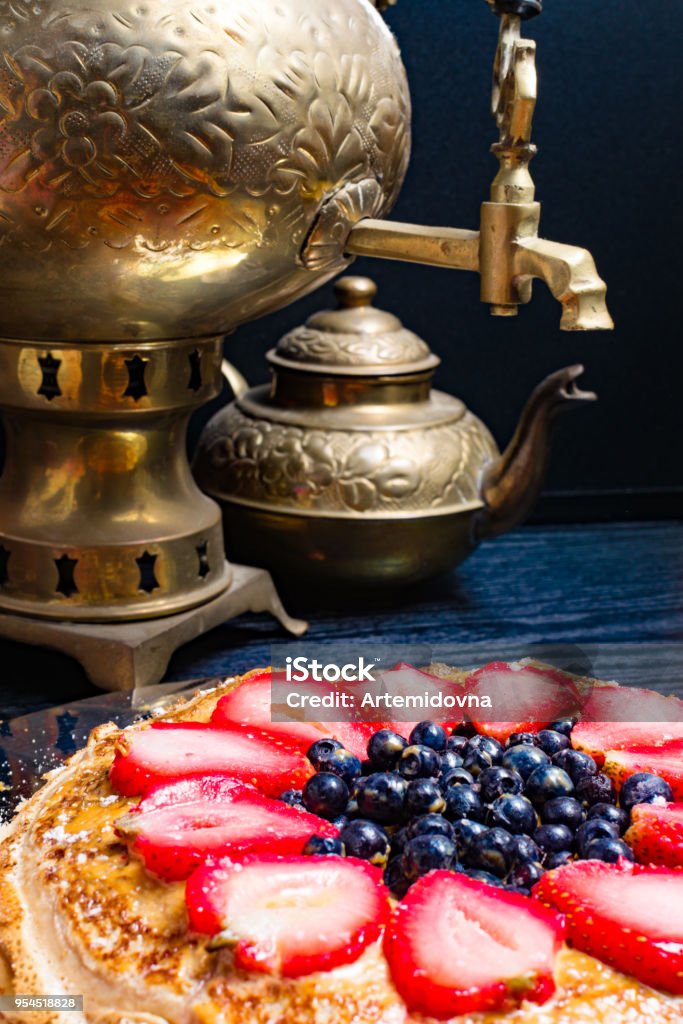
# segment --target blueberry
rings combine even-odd
[[[374,773],[363,780],[363,785],[358,787],[357,794],[358,811],[362,816],[384,824],[393,824],[398,823],[404,818],[404,807],[408,785],[406,781],[394,773]]]
[[[440,759],[438,753],[428,746],[412,744],[403,750],[398,763],[398,772],[406,779],[410,780],[418,778],[438,777],[440,770]]]
[[[518,865],[532,863],[540,863],[542,856],[541,851],[533,840],[527,835],[517,835],[513,837],[513,864]]]
[[[554,731],[562,733],[565,735],[570,736],[573,728],[577,721],[577,718],[573,717],[565,717],[555,721],[550,724],[549,728]]]
[[[447,838],[452,839],[454,833],[452,824],[439,814],[432,813],[422,815],[413,819],[406,828],[407,841],[420,835],[435,834],[446,836]]]
[[[343,845],[346,856],[353,857],[368,861],[374,865],[384,867],[388,860],[390,852],[390,843],[386,832],[378,825],[371,821],[359,819],[348,824],[340,833],[340,840]]]
[[[405,827],[395,831],[390,838],[392,856],[398,855],[403,852],[405,845],[409,838],[407,827]]]
[[[306,756],[316,771],[324,770],[324,763],[334,751],[343,747],[342,743],[332,738],[324,738],[313,743],[309,748]]]
[[[620,796],[620,802],[623,809],[628,812],[637,804],[644,803],[648,804],[669,802],[673,800],[672,790],[665,780],[651,773],[641,772],[630,776],[623,784]]]
[[[504,884],[501,878],[498,877],[490,872],[473,868],[466,871],[466,875],[472,879],[496,887],[503,887]]]
[[[460,754],[455,752],[454,750],[447,749],[440,753],[440,774],[443,775],[453,770],[462,766],[463,762],[463,758]]]
[[[516,771],[502,767],[495,766],[482,771],[478,778],[482,800],[486,803],[490,803],[506,794],[519,794],[523,791],[524,783],[521,776]]]
[[[463,768],[468,771],[477,779],[482,771],[493,766],[493,759],[487,752],[481,749],[468,747],[463,762]]]
[[[537,746],[551,757],[560,751],[569,747],[570,742],[568,737],[565,734],[548,729],[540,730],[537,736]]]
[[[440,813],[445,810],[446,804],[440,788],[435,779],[422,778],[411,781],[408,785],[405,804],[405,811],[408,816],[421,815],[433,813]]]
[[[445,836],[432,834],[418,836],[407,843],[402,856],[403,873],[408,880],[413,880],[433,870],[446,869],[450,868],[456,856],[456,848],[452,841]]]
[[[514,835],[533,832],[537,828],[538,821],[536,812],[530,801],[524,796],[517,794],[507,794],[496,799],[488,810],[486,820],[490,827],[502,827]]]
[[[390,729],[381,729],[372,736],[368,743],[367,749],[369,761],[374,765],[373,771],[380,770],[390,770],[395,767],[402,752],[408,744],[404,738]]]
[[[410,882],[405,877],[403,873],[403,864],[401,856],[394,856],[388,863],[384,873],[384,883],[390,890],[395,897],[402,899],[406,894],[410,886]]]
[[[577,831],[575,838],[576,848],[581,857],[585,857],[588,846],[594,841],[600,838],[619,838],[618,833],[618,828],[614,823],[600,819],[592,819],[581,825]]]
[[[596,803],[588,809],[587,816],[588,820],[598,819],[602,819],[612,823],[616,826],[620,835],[624,833],[629,826],[630,820],[627,812],[613,804],[607,803]]]
[[[290,806],[297,807],[303,807],[302,790],[294,789],[290,789],[282,793],[279,799]]]
[[[590,775],[595,775],[598,771],[598,766],[592,757],[584,752],[575,750],[570,748],[566,748],[557,752],[552,758],[552,763],[567,772],[576,785],[581,778]]]
[[[569,850],[564,850],[550,855],[546,862],[546,870],[552,870],[570,863],[573,859],[573,853]]]
[[[512,837],[506,830],[495,827],[473,838],[466,853],[466,860],[468,865],[474,868],[490,872],[500,877],[504,877],[512,866],[515,848]]]
[[[320,772],[307,781],[303,790],[303,804],[307,810],[324,818],[332,819],[345,812],[349,799],[349,789],[345,782],[336,775],[326,772]]]
[[[574,837],[572,831],[564,824],[543,824],[533,833],[533,839],[544,855],[545,856],[572,848]]]
[[[477,730],[473,723],[467,721],[463,721],[452,730],[452,736],[462,736],[469,738],[477,734]]]
[[[313,835],[306,843],[303,849],[303,855],[330,856],[339,856],[343,855],[343,849],[340,839],[336,838],[329,838]]]
[[[525,731],[511,733],[506,742],[506,748],[511,748],[518,745],[523,745],[536,746],[536,734],[526,731]]]
[[[472,785],[474,782],[474,776],[469,772],[461,767],[452,770],[442,775],[439,780],[439,785],[445,796],[451,788],[463,785]]]
[[[560,796],[570,796],[574,791],[574,784],[568,774],[558,767],[551,764],[546,764],[536,769],[526,780],[526,794],[535,804],[539,805]]]
[[[331,820],[331,824],[335,825],[340,831],[347,825],[349,821],[348,817],[344,815],[341,815],[332,819]]]
[[[454,752],[462,756],[467,746],[469,741],[466,736],[458,735],[451,735],[447,740],[446,749]]]
[[[629,846],[620,839],[612,837],[601,837],[591,842],[587,847],[584,855],[585,859],[599,860],[609,863],[616,863],[621,857],[633,862],[635,858]]]
[[[574,798],[561,796],[548,801],[543,805],[541,813],[543,823],[551,825],[557,824],[567,826],[573,834],[586,818],[586,812],[581,803]]]
[[[421,745],[429,747],[438,752],[442,751],[446,748],[447,740],[447,736],[446,732],[442,726],[432,721],[422,721],[417,724],[410,733],[409,739],[410,745]]]
[[[529,890],[540,880],[544,873],[544,868],[539,862],[529,862],[528,863],[518,864],[513,867],[508,875],[506,881],[509,888]]]
[[[479,821],[483,821],[484,815],[484,808],[478,793],[472,786],[459,785],[449,789],[445,795],[446,801],[446,816],[453,821],[463,818]]]
[[[469,740],[467,749],[468,751],[476,749],[481,750],[490,756],[494,764],[499,763],[502,757],[504,748],[500,742],[494,738],[482,734],[478,734]]]
[[[486,826],[480,822],[464,818],[456,821],[452,824],[453,839],[460,858],[464,858],[469,847],[474,838],[487,831]]]
[[[538,767],[549,764],[550,760],[546,754],[537,747],[525,744],[520,744],[511,747],[503,753],[502,766],[511,770],[517,771],[525,781]]]
[[[610,778],[602,773],[585,776],[578,781],[576,788],[576,797],[585,807],[598,803],[616,803],[616,791]]]
[[[357,777],[361,775],[362,766],[360,759],[345,749],[341,748],[332,752],[323,763],[323,770],[337,775],[341,778],[350,786]]]

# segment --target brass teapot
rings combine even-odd
[[[197,481],[222,507],[227,550],[269,569],[278,579],[308,577],[316,581],[376,586],[419,581],[462,561],[482,539],[499,534],[525,519],[537,498],[548,463],[552,422],[557,411],[596,398],[574,385],[584,368],[573,365],[550,376],[539,385],[527,403],[512,441],[501,455],[488,429],[459,399],[430,388],[439,361],[426,344],[394,316],[371,305],[377,288],[369,278],[348,276],[337,282],[338,309],[314,314],[305,325],[288,332],[267,356],[273,372],[272,382],[246,391],[212,418],[202,436],[193,467]]]

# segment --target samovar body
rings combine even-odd
[[[205,602],[230,585],[217,506],[196,488],[185,455],[185,426],[192,409],[215,395],[220,387],[221,337],[239,324],[287,304],[337,273],[346,263],[341,242],[304,265],[299,254],[324,206],[331,239],[338,218],[342,240],[359,219],[384,215],[397,196],[409,159],[409,95],[396,42],[370,0],[219,0],[111,2],[107,0],[4,0],[0,5],[0,325],[0,405],[5,417],[6,464],[0,483],[0,609],[51,618],[109,620],[168,615]]]

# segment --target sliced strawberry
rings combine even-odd
[[[578,949],[594,956],[646,984],[677,994],[683,993],[683,873],[666,868],[636,865],[622,858],[617,865],[592,860],[576,862],[546,873],[534,888],[534,896],[567,915],[568,939]]]
[[[346,687],[354,694],[356,707],[365,718],[372,714],[371,709],[362,710],[362,697],[369,693],[378,696],[409,698],[427,696],[434,701],[422,709],[418,707],[419,717],[415,719],[415,706],[405,705],[405,719],[412,711],[411,722],[391,718],[391,705],[377,710],[374,714],[384,718],[383,722],[375,724],[374,729],[384,728],[390,729],[402,736],[409,736],[418,723],[429,719],[451,729],[463,722],[463,713],[457,702],[458,696],[462,701],[466,693],[462,684],[450,679],[445,679],[401,662],[395,668],[381,674],[377,683],[371,685],[367,683]]]
[[[187,883],[186,899],[191,927],[196,931],[211,935],[220,933],[218,941],[234,947],[235,964],[247,970],[296,977],[330,969],[355,961],[367,946],[378,938],[388,916],[388,893],[381,881],[381,873],[364,861],[334,857],[319,858],[262,856],[249,858],[239,864],[224,861],[197,869]]]
[[[320,707],[318,711],[311,708],[289,708],[283,698],[288,691],[295,689],[298,699],[303,696],[327,699],[342,691],[326,683],[309,680],[305,683],[285,684],[283,676],[275,676],[275,690],[272,684],[273,678],[269,671],[251,676],[219,700],[211,719],[212,725],[226,728],[247,725],[271,735],[278,735],[291,744],[299,746],[305,751],[317,740],[327,737],[334,737],[349,751],[363,760],[366,756],[367,744],[371,735],[381,725],[363,721],[331,721],[335,709]],[[277,705],[278,715],[288,715],[287,721],[273,721],[273,704]],[[322,721],[308,721],[313,715],[325,719]]]
[[[172,723],[156,722],[148,728],[123,732],[118,741],[110,778],[113,787],[121,794],[131,796],[144,793],[155,785],[185,777],[212,774],[224,774],[239,781],[252,784],[268,795],[276,796],[288,788],[301,788],[313,771],[303,752],[274,736],[265,736],[247,728],[220,729],[201,723]]]
[[[515,731],[536,731],[564,716],[575,714],[580,705],[580,696],[572,677],[558,670],[524,663],[508,663],[494,662],[472,673],[464,682],[467,695],[479,698],[480,706],[467,706],[467,714],[479,731],[503,742]],[[487,697],[490,704],[481,707]]]
[[[638,861],[647,864],[657,864],[677,868],[683,868],[683,803],[670,803],[665,805],[651,804],[638,804],[632,809],[631,816],[632,824],[623,838],[631,847]]]
[[[660,746],[674,740],[683,741],[683,701],[675,697],[668,697],[651,690],[626,687],[599,686],[592,690],[581,711],[581,720],[572,730],[572,745],[590,755],[601,765],[607,750],[628,749],[637,746]]]
[[[618,789],[629,776],[641,772],[650,772],[663,778],[669,783],[675,800],[683,802],[683,742],[676,741],[661,747],[639,747],[632,750],[608,750],[605,755],[603,772],[611,777]]]
[[[410,1012],[440,1019],[482,1011],[509,1009],[525,1000],[543,1003],[554,993],[553,966],[562,941],[564,928],[563,919],[526,897],[505,891],[451,872],[437,870],[419,880],[399,905],[386,933],[385,948],[394,983]]]
[[[253,787],[242,785],[224,777],[209,776],[201,779],[187,779],[157,787],[131,812],[116,822],[117,831],[130,841],[130,850],[141,858],[148,870],[168,881],[185,879],[210,856],[237,859],[256,853],[299,854],[307,840],[315,834],[331,838],[338,836],[338,829],[321,818],[262,795]]]

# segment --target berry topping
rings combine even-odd
[[[586,812],[581,803],[572,797],[557,797],[543,804],[541,812],[543,823],[551,825],[555,824],[567,826],[572,833],[576,831],[586,818]]]
[[[637,746],[656,746],[667,745],[672,741],[683,741],[683,701],[675,697],[668,697],[651,690],[628,687],[599,686],[593,688],[582,710],[582,720],[573,728],[571,737],[573,746],[590,754],[602,765],[607,750],[631,749]]]
[[[362,816],[383,824],[397,824],[403,820],[408,783],[398,775],[390,773],[374,773],[366,778],[358,789],[357,795],[358,811]]]
[[[453,842],[444,835],[432,834],[424,834],[409,840],[405,847],[402,857],[403,876],[411,882],[431,871],[450,868],[456,857],[456,848]]]
[[[493,767],[493,759],[489,753],[482,749],[475,747],[468,747],[463,760],[463,768],[471,773],[474,778],[478,779],[482,772]]]
[[[616,825],[619,834],[623,834],[628,827],[629,823],[629,814],[625,811],[614,804],[608,803],[597,803],[588,808],[587,815],[587,820],[601,819]]]
[[[514,890],[524,890],[524,895],[529,895],[531,889],[540,879],[544,873],[544,869],[540,862],[529,862],[515,865],[507,877],[506,884]]]
[[[570,796],[574,791],[574,785],[569,775],[561,769],[551,764],[547,764],[536,769],[526,780],[526,795],[537,805],[541,805],[547,801],[562,796]]]
[[[446,749],[440,753],[440,774],[442,775],[446,774],[450,771],[462,766],[464,760],[462,756],[451,749]]]
[[[525,731],[510,733],[505,743],[505,748],[508,749],[517,745],[523,745],[536,746],[537,733]]]
[[[239,864],[223,861],[200,868],[192,875],[187,884],[186,899],[191,927],[194,931],[216,936],[212,947],[232,946],[236,965],[249,971],[298,977],[356,961],[367,946],[379,937],[388,915],[387,891],[380,881],[380,873],[366,862],[336,857],[264,857],[250,858]]]
[[[451,788],[462,785],[466,785],[471,786],[474,782],[474,776],[464,768],[455,768],[441,775],[439,781],[439,785],[445,796]]]
[[[591,819],[579,827],[576,834],[576,849],[581,857],[587,857],[587,852],[590,845],[597,840],[601,838],[619,838],[618,826],[613,822],[601,819]]]
[[[306,809],[312,813],[324,818],[332,819],[343,813],[347,806],[349,795],[349,788],[342,779],[330,772],[325,771],[317,774],[308,780],[303,790],[303,802]]]
[[[573,729],[578,719],[574,717],[563,717],[551,723],[549,727],[551,730],[562,733],[567,736],[571,736]]]
[[[577,781],[575,794],[577,800],[587,807],[597,803],[616,803],[616,791],[610,778],[601,772],[593,775],[584,776]]]
[[[473,786],[459,785],[449,789],[446,794],[446,816],[453,821],[463,818],[467,818],[477,821],[484,821],[484,808],[479,795]]]
[[[407,839],[411,839],[421,835],[432,834],[437,834],[445,836],[451,840],[454,835],[454,826],[445,818],[439,814],[432,813],[423,815],[412,820],[405,830]]]
[[[483,770],[478,778],[482,800],[486,803],[491,803],[498,798],[506,794],[520,794],[524,787],[523,779],[516,771],[503,767],[496,766]]]
[[[546,870],[552,870],[562,866],[572,861],[574,856],[572,852],[567,850],[550,855],[546,862]]]
[[[405,810],[408,816],[412,816],[433,813],[440,813],[445,810],[446,804],[437,780],[431,779],[418,779],[409,783],[406,795]]]
[[[584,776],[595,775],[598,771],[598,767],[594,759],[587,754],[583,752],[569,748],[561,750],[553,755],[552,759],[552,763],[564,770],[576,785]]]
[[[497,719],[507,719],[507,721],[490,721],[493,712],[476,709],[470,711],[471,717],[477,724],[479,731],[503,741],[511,734],[522,731],[534,732],[579,706],[579,695],[571,676],[549,667],[542,667],[524,663],[508,664],[496,662],[486,666],[471,674],[465,682],[465,689],[469,696],[489,697]]]
[[[373,771],[391,770],[396,767],[398,761],[403,751],[408,745],[407,739],[389,729],[381,729],[372,736],[367,747],[368,758],[373,766]]]
[[[421,721],[410,731],[409,740],[411,745],[426,746],[438,752],[442,751],[446,748],[447,740],[447,735],[445,729],[440,725],[431,721]]]
[[[548,729],[539,731],[536,738],[536,745],[550,757],[569,747],[570,743],[569,737],[562,733]]]
[[[626,779],[622,786],[620,794],[620,802],[623,809],[628,812],[636,805],[640,804],[665,803],[673,801],[671,788],[665,780],[647,772],[633,774]]]
[[[316,740],[308,749],[306,755],[316,771],[327,770],[325,764],[336,750],[343,749],[341,742],[333,738],[324,738]]]
[[[117,832],[130,842],[131,851],[142,859],[148,870],[168,881],[185,879],[210,856],[239,859],[248,854],[266,852],[299,854],[308,837],[319,832],[326,841],[336,839],[337,829],[303,810],[264,796],[252,787],[241,785],[223,777],[209,777],[189,779],[157,787],[146,796],[135,809],[116,822]]]
[[[454,734],[447,738],[446,750],[452,751],[462,756],[468,745],[469,740],[467,736],[459,734]]]
[[[515,864],[536,863],[540,863],[542,855],[541,852],[533,840],[528,835],[518,835],[513,837],[513,855]]]
[[[280,795],[279,799],[288,805],[294,807],[299,807],[303,808],[302,790],[298,789],[291,789],[285,791]]]
[[[482,734],[478,734],[470,739],[468,743],[468,750],[472,750],[476,749],[481,750],[489,756],[494,764],[499,764],[501,760],[504,750],[503,746],[499,741],[492,737]]]
[[[347,824],[340,833],[340,838],[347,856],[368,861],[377,867],[385,867],[389,858],[390,850],[390,843],[386,831],[375,823],[367,820],[357,819]]]
[[[406,779],[410,780],[418,778],[437,777],[440,772],[440,759],[438,753],[429,746],[413,744],[404,749],[400,756],[398,763],[398,772]]]
[[[492,827],[500,827],[515,835],[524,833],[529,834],[536,829],[538,821],[536,812],[530,801],[525,796],[514,794],[507,794],[496,799],[489,808],[486,815],[487,824]]]
[[[575,862],[545,874],[534,890],[534,896],[566,915],[569,939],[575,947],[600,959],[626,974],[632,975],[645,984],[683,996],[683,872],[661,867],[645,867],[622,860],[616,865],[597,861]]]
[[[683,804],[671,804],[644,803],[635,805],[632,811],[632,824],[623,838],[631,848],[637,860],[643,863],[659,864],[677,868],[683,867]]]
[[[477,869],[487,871],[499,877],[505,877],[514,862],[515,845],[512,836],[502,828],[494,827],[473,838],[469,846],[466,858],[468,865]]]
[[[545,857],[572,847],[574,839],[572,831],[565,824],[543,824],[533,833],[533,839]]]
[[[617,787],[621,786],[628,777],[638,773],[649,772],[657,775],[668,783],[674,800],[683,801],[683,746],[670,745],[662,748],[639,748],[635,750],[611,750],[606,753],[604,771],[611,777]]]
[[[592,841],[586,848],[585,857],[586,860],[598,860],[610,863],[617,863],[621,858],[625,858],[630,861],[634,861],[635,858],[630,848],[622,840],[612,837],[602,837]]]
[[[286,789],[300,787],[310,775],[312,770],[302,751],[276,736],[268,736],[246,728],[223,729],[200,723],[189,722],[177,723],[156,722],[147,728],[122,732],[117,743],[114,760],[110,773],[110,781],[116,791],[127,796],[143,794],[156,785],[184,777],[223,774],[237,780],[254,785],[268,795],[277,796]]]
[[[302,853],[308,856],[342,856],[344,852],[341,840],[338,838],[329,838],[319,835],[314,835],[305,844]]]
[[[550,764],[550,760],[545,753],[535,746],[527,744],[518,744],[511,747],[504,752],[502,760],[502,767],[515,771],[526,781],[536,769]]]
[[[397,909],[386,932],[385,950],[394,982],[410,1013],[441,1019],[482,1011],[510,1008],[524,1001],[545,1002],[554,992],[553,967],[563,936],[562,920],[533,900],[489,886],[459,873],[436,871],[417,881]]]

